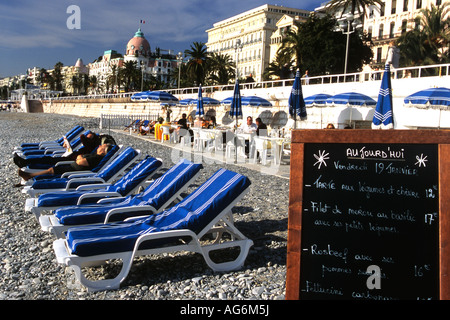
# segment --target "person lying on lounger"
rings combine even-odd
[[[79,155],[87,154],[93,152],[101,143],[101,137],[95,133],[91,132],[87,135],[81,134],[80,138],[83,145],[79,150],[56,157],[49,155],[40,155],[34,156],[32,155],[25,158],[21,157],[16,153],[14,155],[13,160],[16,165],[21,168],[33,164],[48,164],[53,165],[61,161],[75,161]],[[66,149],[71,146],[63,145]]]
[[[92,153],[80,155],[78,155],[74,163],[61,165],[57,166],[53,166],[48,169],[42,171],[34,172],[26,172],[19,169],[18,172],[19,176],[26,181],[40,175],[45,175],[62,174],[66,172],[75,171],[79,171],[90,170],[98,165],[103,158],[111,149],[113,145],[109,144],[103,144],[98,147],[96,153]]]

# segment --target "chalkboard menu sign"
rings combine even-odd
[[[430,143],[421,137],[424,143],[417,143],[415,131],[410,140],[407,133],[400,131],[402,137],[397,137],[394,130],[390,130],[391,139],[377,138],[379,131],[357,130],[304,130],[300,135],[293,139],[293,155],[291,159],[291,185],[289,221],[287,299],[354,299],[359,300],[442,299],[441,285],[448,286],[448,279],[443,279],[441,263],[449,260],[440,249],[441,219],[449,213],[440,212],[442,201],[440,186],[440,139],[429,139]],[[365,143],[367,131],[372,135]],[[447,216],[443,223],[447,224]]]

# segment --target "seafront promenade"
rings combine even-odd
[[[405,97],[421,90],[437,87],[447,87],[450,80],[449,63],[444,65],[397,69],[392,72],[392,81],[393,109],[395,129],[440,128],[450,128],[450,112],[426,107],[419,108],[403,104]],[[160,103],[145,102],[134,102],[130,100],[132,93],[119,94],[67,97],[38,100],[30,100],[30,104],[36,104],[41,112],[67,114],[90,117],[99,117],[103,115],[140,115],[165,116]],[[255,107],[243,106],[243,114],[245,118],[248,114],[254,118],[263,115],[274,123],[265,123],[271,126],[280,126],[285,125],[288,119],[288,100],[292,88],[293,78],[287,80],[245,84],[241,84],[241,96],[257,96],[268,100],[272,103],[273,107]],[[372,73],[361,73],[345,75],[334,75],[319,77],[311,77],[308,85],[302,85],[303,97],[321,93],[332,95],[348,92],[356,92],[365,94],[376,101],[379,94],[382,72]],[[332,123],[339,128],[343,128],[351,123],[353,128],[369,128],[373,117],[374,108],[363,106],[336,106],[318,105],[307,108],[308,117],[307,121],[297,121],[297,127],[301,129],[315,129],[324,128],[328,123]],[[234,88],[230,85],[226,86],[203,87],[203,96],[213,98],[221,101],[231,96]],[[198,94],[198,87],[167,90],[179,99],[196,98]],[[180,118],[182,113],[195,113],[195,106],[176,106],[171,108],[171,119],[176,120]],[[221,105],[205,107],[205,114],[210,108],[219,120],[226,116],[227,108]],[[406,71],[414,76],[405,77]]]

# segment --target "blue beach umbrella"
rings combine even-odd
[[[326,105],[326,100],[332,96],[330,95],[321,93],[319,94],[315,94],[304,98],[305,105],[308,107],[317,106],[322,106]]]
[[[376,105],[376,101],[370,97],[366,95],[360,93],[352,92],[349,92],[345,93],[337,94],[333,96],[332,96],[326,100],[326,104],[329,105],[339,105],[360,106],[374,106]]]
[[[246,105],[258,107],[270,107],[273,105],[269,101],[263,98],[256,96],[246,96],[241,98],[242,105]]]
[[[234,89],[233,97],[231,102],[230,115],[231,118],[236,117],[236,130],[238,126],[238,118],[242,116],[242,104],[240,92],[239,82],[236,78],[236,83]],[[237,138],[235,134],[234,138],[235,150],[235,163],[237,163]]]
[[[184,106],[186,106],[192,103],[193,99],[194,100],[196,99],[188,98],[186,99],[184,99],[180,100],[178,104]]]
[[[176,102],[180,101],[176,97],[169,93],[162,91],[147,91],[142,95],[142,99],[147,99],[147,101],[167,102]]]
[[[360,93],[352,92],[346,92],[348,93],[343,93],[335,95],[327,99],[326,102],[327,106],[346,106],[350,107],[350,117],[349,122],[352,123],[352,112],[354,106],[376,106],[376,101],[370,97],[366,95]]]
[[[224,105],[231,105],[233,98],[233,96],[229,97],[225,99],[223,99],[220,103]]]
[[[372,124],[372,129],[391,129],[394,127],[393,114],[392,93],[391,80],[390,68],[390,64],[387,63],[385,66],[385,70],[383,76],[377,102]]]
[[[136,93],[131,96],[131,100],[134,101],[139,101],[143,98],[141,97],[146,93],[142,92],[138,92],[140,93]]]
[[[301,71],[297,70],[294,82],[288,102],[289,106],[289,114],[293,117],[294,121],[294,130],[296,127],[296,118],[298,114],[301,120],[307,119],[306,105],[303,96],[301,83],[300,78],[300,72]]]
[[[241,97],[241,105],[251,106],[260,107],[271,107],[272,103],[265,99],[257,96],[243,96],[245,97]],[[233,96],[231,96],[219,102],[224,105],[228,105],[232,104]]]
[[[196,116],[198,116],[200,117],[204,115],[203,101],[202,92],[202,86],[200,85],[198,93],[197,106],[196,112]]]
[[[233,96],[231,100],[230,118],[231,117],[236,117],[236,126],[237,124],[238,117],[242,117],[242,101],[240,93],[239,83],[237,79],[235,84]]]
[[[202,97],[203,105],[219,105],[220,103],[220,101],[213,98],[207,97]],[[191,104],[196,104],[198,103],[198,99],[190,99],[192,100],[188,103]]]
[[[442,109],[447,109],[450,105],[450,88],[441,87],[437,88],[431,88],[419,91],[408,96],[404,100],[405,105],[415,106],[421,108],[426,108],[428,107]]]

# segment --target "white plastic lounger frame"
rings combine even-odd
[[[250,190],[247,188],[206,226],[202,231],[197,234],[190,230],[185,229],[151,233],[143,235],[138,238],[132,251],[104,254],[82,257],[71,254],[68,249],[66,239],[58,239],[54,241],[53,246],[58,263],[63,264],[73,269],[77,280],[90,291],[118,289],[121,283],[127,276],[133,263],[134,258],[139,256],[172,252],[179,251],[189,251],[201,254],[209,267],[215,271],[228,271],[238,269],[242,267],[248,254],[249,249],[253,245],[253,241],[245,237],[235,226],[231,218],[231,210],[242,198]],[[123,262],[121,271],[115,278],[111,279],[92,281],[86,278],[81,270],[84,267],[100,265],[106,261],[112,259],[119,259]],[[140,244],[146,241],[158,239],[171,238],[174,237],[189,237],[192,239],[187,243],[183,244],[144,250],[139,250]],[[240,248],[239,256],[235,259],[231,261],[216,263],[210,259],[209,252],[224,249],[238,247]],[[218,237],[213,244],[202,245],[200,239],[207,234],[221,234],[225,232],[231,234],[232,240],[220,243]]]
[[[136,213],[143,212],[143,214],[148,215],[148,212],[156,213],[165,210],[172,202],[182,200],[181,194],[185,192],[188,187],[199,177],[200,171],[199,171],[181,188],[174,194],[163,204],[159,210],[157,210],[152,206],[147,205],[143,206],[133,206],[121,208],[116,208],[109,211],[105,217],[104,224],[108,223],[111,217],[116,214],[130,212]],[[64,234],[67,229],[75,226],[71,225],[69,226],[61,224],[58,219],[55,215],[41,215],[39,218],[40,225],[42,230],[48,232],[52,232],[56,238],[63,238],[66,236]],[[106,198],[98,201],[98,203],[102,203],[107,204],[110,199]],[[121,198],[113,198],[114,201]]]
[[[79,205],[91,198],[106,198],[117,199],[123,197],[123,195],[117,192],[113,192],[101,191],[111,185],[111,183],[98,183],[94,184],[90,184],[82,185],[74,189],[68,190],[64,190],[68,192],[75,191],[87,191],[91,190],[95,192],[89,192],[81,195],[78,199],[77,205]],[[39,196],[33,198],[29,198],[25,200],[25,212],[30,212],[34,214],[38,221],[43,211],[50,211],[55,210],[62,207],[61,205],[57,206],[46,207],[38,206]],[[156,170],[150,174],[140,183],[135,186],[127,195],[135,194],[140,188],[144,188],[149,185],[153,175],[156,173]],[[162,161],[159,157],[157,160]]]
[[[74,190],[78,191],[99,190],[95,192],[82,194],[78,199],[77,205],[81,204],[90,198],[98,198],[102,197],[106,199],[118,199],[123,197],[123,195],[117,192],[112,192],[100,191],[110,185],[112,183],[104,183],[102,184],[91,184],[79,186]],[[25,206],[25,211],[33,213],[39,222],[41,216],[44,211],[50,211],[55,210],[61,207],[61,206],[44,207],[38,206],[39,197],[26,199]],[[144,188],[150,184],[150,178],[156,173],[156,169],[143,181],[135,186],[127,195],[135,194],[141,187]],[[162,159],[156,159],[162,162]]]

